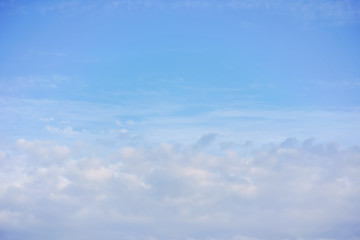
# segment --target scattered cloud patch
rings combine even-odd
[[[46,122],[50,122],[54,121],[54,118],[50,117],[44,117],[40,118],[40,120]]]
[[[74,129],[70,126],[64,127],[65,128],[60,128],[48,125],[46,125],[45,128],[47,131],[53,134],[58,134],[68,136],[75,135],[79,133],[79,132],[72,130]]]
[[[116,120],[116,122],[115,122],[118,127],[121,127],[122,126],[122,122],[120,120]]]

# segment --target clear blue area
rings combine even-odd
[[[277,109],[284,111],[345,111],[358,114],[360,99],[360,67],[359,1],[316,1],[312,2],[294,1],[134,1],[2,1],[0,7],[0,94],[6,116],[2,116],[2,122],[26,121],[38,125],[32,129],[43,129],[43,124],[34,119],[54,117],[54,113],[47,110],[39,113],[31,120],[29,115],[23,116],[14,115],[14,106],[25,100],[50,101],[64,114],[56,114],[63,117],[72,110],[61,107],[63,101],[85,102],[94,107],[100,104],[112,104],[133,109],[125,113],[118,114],[118,119],[148,121],[152,117],[165,116],[190,117],[203,113],[222,110],[239,111],[259,111]],[[116,115],[97,123],[106,129],[116,121]],[[9,135],[14,134],[4,125],[1,131]],[[89,128],[84,120],[77,128]],[[138,113],[145,109],[151,111],[146,114]],[[216,120],[209,120],[208,124],[216,124]],[[69,117],[73,121],[79,120]]]

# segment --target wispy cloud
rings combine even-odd
[[[99,133],[109,133],[108,137],[116,137],[120,128],[128,134],[135,136],[143,136],[156,141],[170,141],[191,142],[193,138],[211,132],[220,134],[223,141],[247,141],[251,140],[266,142],[272,139],[280,140],[288,136],[295,136],[302,139],[313,137],[323,140],[337,140],[345,144],[353,144],[358,142],[358,137],[360,116],[357,109],[308,109],[296,110],[284,108],[265,107],[253,102],[248,102],[243,106],[227,108],[220,105],[209,106],[201,111],[197,112],[192,110],[190,106],[185,105],[180,108],[177,104],[146,104],[133,102],[131,106],[123,104],[57,100],[31,100],[12,98],[1,98],[0,106],[4,114],[0,118],[3,123],[17,122],[16,126],[10,124],[1,128],[3,136],[14,136],[25,137],[40,133],[44,138],[50,133],[73,132],[77,129],[79,138],[88,137],[97,138]],[[50,124],[46,120],[54,119]]]
[[[275,1],[257,0],[229,0],[221,1],[199,0],[181,0],[179,1],[174,1],[170,2],[162,1],[115,1],[110,4],[114,7],[122,7],[126,6],[139,7],[145,7],[149,8],[153,7],[181,8],[211,8],[228,9],[249,10],[262,9],[273,13],[294,14],[306,20],[322,20],[327,19],[335,22],[333,23],[341,24],[351,22],[358,21],[360,16],[360,4],[356,1],[344,1],[340,0],[334,1],[323,0],[315,1],[285,1],[279,0]]]
[[[45,90],[49,91],[49,90],[64,86],[70,84],[70,78],[59,74],[53,74],[49,75],[22,75],[9,78],[9,77],[0,76],[0,94],[3,96],[12,95],[17,97],[26,95],[32,92],[42,92],[46,93]]]
[[[202,0],[180,0],[174,1],[152,0],[118,0],[114,1],[102,1],[100,2],[94,1],[90,3],[85,1],[60,1],[53,4],[36,4],[38,11],[42,14],[47,14],[55,12],[65,14],[73,14],[77,12],[122,9],[126,10],[143,9],[195,9],[230,9],[251,11],[254,10],[264,10],[276,14],[290,14],[301,18],[306,21],[313,20],[328,20],[335,24],[341,24],[358,22],[360,17],[360,5],[358,1],[349,1],[337,0],[333,1],[327,0],[308,1],[302,0],[296,1],[274,0],[276,1],[258,0],[226,0],[222,1]],[[33,8],[27,8],[27,12]]]
[[[70,0],[72,1],[60,1],[50,4],[42,5],[40,8],[40,12],[43,14],[50,13],[55,11],[56,12],[68,13],[73,11],[76,10],[80,10],[80,7],[84,5],[83,4],[81,1],[76,1]]]
[[[45,129],[51,133],[65,135],[65,136],[69,136],[78,134],[78,132],[74,131],[72,127],[70,126],[64,127],[66,128],[61,128],[55,127],[48,125],[47,126],[46,124]]]

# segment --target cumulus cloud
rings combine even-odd
[[[302,142],[290,138],[278,144],[268,144],[246,153],[236,147],[215,154],[193,147],[202,142],[209,144],[216,136],[211,134],[204,136],[192,146],[165,143],[155,146],[109,148],[106,155],[96,156],[85,149],[80,155],[76,145],[63,146],[55,142],[20,139],[13,144],[13,149],[1,149],[0,190],[0,231],[2,239],[49,239],[77,239],[82,236],[92,240],[101,237],[108,239],[299,239],[355,239],[360,233],[356,227],[360,222],[359,214],[360,187],[360,148],[356,146],[344,148],[335,143],[320,144],[311,139]]]

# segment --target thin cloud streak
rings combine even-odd
[[[134,103],[130,107],[126,105],[72,101],[42,100],[34,100],[3,98],[1,105],[4,114],[1,118],[3,122],[19,121],[23,123],[16,126],[1,129],[3,136],[18,136],[22,133],[29,132],[29,136],[36,132],[42,135],[44,139],[54,134],[79,138],[97,138],[99,133],[108,133],[115,137],[111,132],[116,133],[125,127],[126,131],[131,135],[141,135],[157,142],[165,141],[187,142],[207,132],[215,132],[220,134],[229,141],[237,140],[246,141],[267,142],[274,138],[278,141],[289,136],[296,136],[302,139],[313,137],[323,141],[336,140],[348,145],[355,144],[359,141],[358,137],[360,116],[358,110],[318,109],[290,110],[286,108],[266,108],[250,102],[242,110],[236,109],[225,109],[219,110],[219,106],[213,106],[198,112],[191,112],[191,106],[182,106],[175,104],[145,106],[140,102],[137,107]],[[43,121],[51,118],[51,122]],[[56,108],[61,105],[61,109]]]

